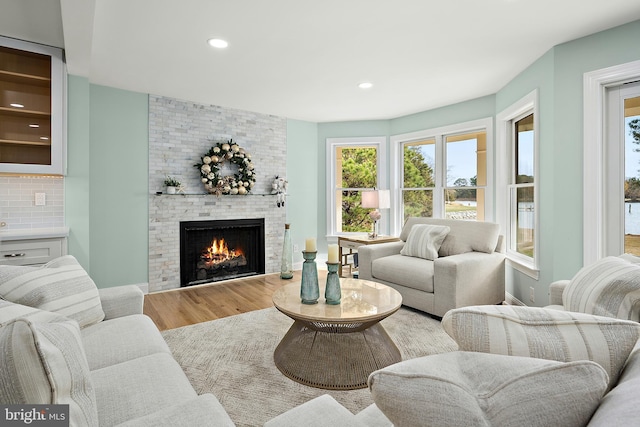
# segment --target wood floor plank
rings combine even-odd
[[[201,285],[154,293],[145,295],[144,304],[144,313],[149,316],[160,330],[166,330],[230,316],[256,310],[272,307],[272,295],[279,288],[284,285],[301,280],[301,271],[295,271],[293,279],[286,280],[280,278],[280,273],[249,277],[205,285]],[[326,271],[318,270],[319,281],[326,281]]]

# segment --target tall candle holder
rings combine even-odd
[[[341,298],[341,291],[340,282],[338,274],[339,263],[334,263],[326,262],[328,271],[325,290],[325,300],[327,304],[331,305],[335,305],[340,304]]]
[[[317,269],[315,260],[317,253],[316,251],[311,252],[303,251],[304,262],[302,269],[302,275],[300,296],[303,304],[315,304],[318,302],[319,294],[319,289]]]

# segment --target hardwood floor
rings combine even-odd
[[[266,308],[273,306],[272,295],[281,286],[301,280],[301,271],[295,271],[293,279],[285,280],[280,278],[279,273],[233,280],[206,285],[188,287],[145,295],[144,304],[144,313],[149,316],[160,330],[170,329]],[[318,270],[319,280],[326,280],[326,271]]]

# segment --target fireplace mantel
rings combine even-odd
[[[149,291],[153,292],[180,288],[180,222],[205,220],[209,219],[226,220],[253,218],[264,218],[265,248],[265,274],[279,272],[280,267],[285,219],[285,209],[277,207],[271,198],[267,197],[208,197],[198,196],[176,197],[158,197],[150,196],[149,205],[150,222],[149,227]]]
[[[165,97],[149,95],[149,292],[180,288],[180,239],[179,222],[217,219],[265,218],[265,273],[279,273],[286,213],[286,208],[277,207],[275,195],[270,194],[273,178],[286,174],[286,118],[212,105],[201,104]],[[198,171],[193,166],[212,145],[212,140],[231,137],[251,154],[257,176],[256,182],[249,195],[216,195],[205,193]],[[155,195],[164,191],[163,181],[168,175],[178,178],[184,185],[187,192],[197,194]]]

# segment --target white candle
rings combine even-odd
[[[339,262],[338,253],[338,245],[336,244],[329,244],[328,247],[328,262],[331,263],[337,263]]]
[[[308,252],[315,252],[317,251],[316,240],[315,238],[307,238],[305,244],[305,251]]]

